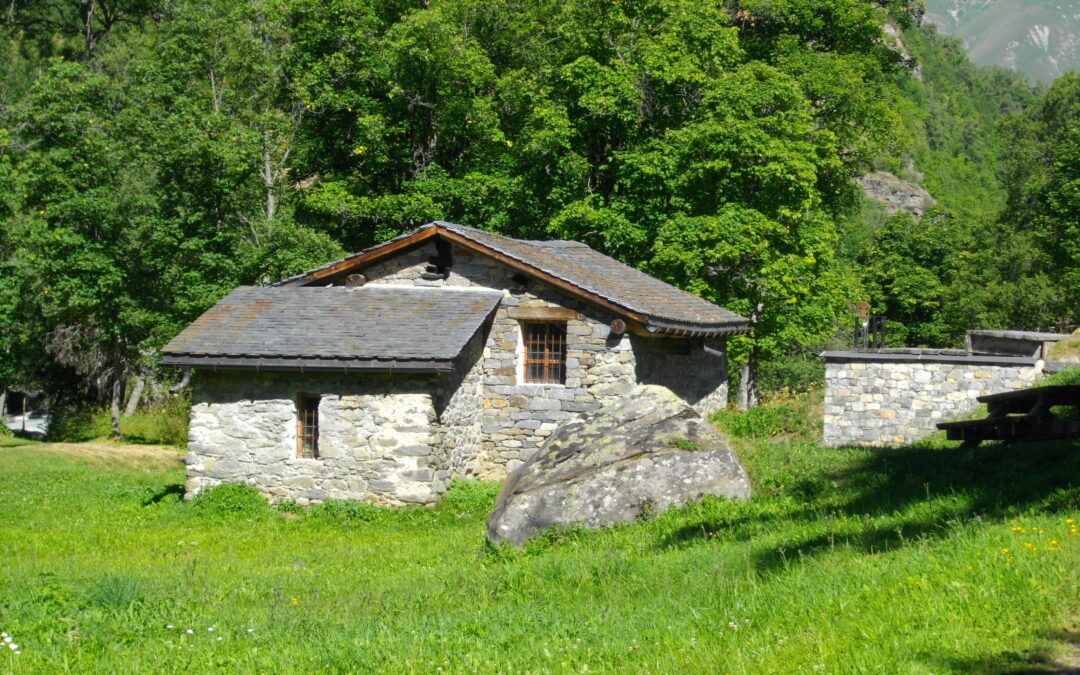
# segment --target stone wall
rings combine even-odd
[[[209,485],[240,482],[254,485],[274,502],[289,498],[303,504],[328,499],[360,499],[384,504],[431,503],[446,489],[448,481],[448,458],[441,448],[440,430],[432,394],[435,387],[432,377],[397,375],[328,375],[200,371],[194,381],[189,433],[187,495],[191,496]],[[321,394],[319,410],[319,458],[297,458],[297,393]]]
[[[478,463],[481,448],[480,413],[483,397],[482,389],[483,369],[482,357],[487,335],[486,327],[473,338],[463,351],[456,371],[438,376],[437,395],[435,403],[440,425],[440,446],[446,459],[446,477],[476,476],[482,471]]]
[[[468,463],[468,474],[498,481],[531,456],[557,426],[625,395],[637,384],[661,384],[668,387],[700,412],[706,415],[727,405],[725,341],[708,341],[709,351],[703,341],[637,337],[610,333],[609,325],[615,317],[592,306],[573,299],[537,281],[530,281],[526,290],[519,290],[514,271],[489,257],[455,246],[451,248],[451,269],[444,279],[425,273],[429,260],[438,254],[433,242],[362,270],[369,283],[442,287],[484,287],[504,294],[484,346],[481,377],[480,453]],[[523,344],[519,320],[513,317],[516,309],[553,308],[576,310],[577,316],[567,321],[566,379],[563,385],[524,383]]]
[[[359,499],[385,504],[434,503],[455,476],[500,480],[529,457],[558,426],[628,394],[636,384],[663,384],[704,415],[724,407],[727,400],[725,342],[613,335],[608,327],[614,317],[533,280],[522,290],[513,270],[487,257],[454,247],[450,273],[441,278],[425,270],[436,251],[432,243],[363,270],[370,283],[453,288],[482,287],[499,291],[503,297],[493,319],[465,348],[454,372],[440,375],[329,375],[200,371],[195,379],[189,436],[187,495],[224,481],[254,484],[272,500],[293,499],[303,504],[329,499]],[[524,383],[521,323],[515,313],[547,308],[566,313],[566,376],[564,384]],[[297,394],[319,394],[320,458],[297,458]]]
[[[963,415],[977,406],[976,396],[1028,387],[1041,373],[1042,363],[1033,358],[986,356],[936,350],[884,350],[876,352],[825,352],[824,442],[830,446],[857,445],[906,445],[936,430],[936,423]]]

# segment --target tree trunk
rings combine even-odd
[[[276,214],[276,198],[274,191],[276,173],[273,168],[270,144],[271,140],[270,131],[264,132],[262,179],[265,193],[265,220],[268,222],[273,220]]]
[[[738,411],[744,412],[758,405],[757,376],[758,357],[756,347],[752,347],[747,356],[747,360],[740,367],[739,385],[736,398],[736,407]]]
[[[142,397],[146,382],[145,376],[140,374],[136,379],[133,389],[128,399],[124,413],[124,417],[129,417],[135,413]]]
[[[113,380],[110,405],[111,427],[111,438],[118,439],[121,437],[120,426],[120,419],[121,405],[126,382],[126,370],[124,361],[121,355],[118,344],[115,348],[114,361]]]
[[[7,392],[5,388],[0,388],[0,416],[6,415],[6,402]]]

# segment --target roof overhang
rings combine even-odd
[[[676,321],[635,311],[566,281],[535,266],[523,262],[434,222],[424,226],[416,231],[297,277],[284,280],[274,285],[287,286],[306,286],[321,282],[333,281],[358,268],[370,266],[394,255],[420,245],[429,240],[437,237],[471,251],[490,257],[518,273],[557,289],[570,296],[626,319],[632,332],[645,336],[696,337],[719,337],[750,333],[749,320],[719,324],[704,324]]]
[[[432,374],[453,371],[454,360],[380,360],[258,357],[230,356],[207,356],[187,354],[167,354],[162,357],[160,363],[167,366],[190,368],[214,372],[223,371],[286,372],[311,373],[391,373]]]

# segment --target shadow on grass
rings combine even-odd
[[[782,490],[782,494],[805,505],[792,511],[700,520],[684,526],[657,540],[657,547],[676,546],[698,541],[709,532],[720,532],[734,540],[748,540],[783,523],[804,523],[811,531],[756,554],[755,566],[762,572],[783,567],[842,545],[868,554],[897,548],[920,538],[934,536],[962,521],[1007,519],[1035,508],[1050,512],[1080,508],[1080,440],[1024,444],[986,444],[976,449],[911,447],[899,449],[873,448],[841,468],[834,463],[805,475]],[[840,515],[866,523],[853,534],[849,523],[834,533],[831,524]],[[766,504],[770,496],[758,497]]]
[[[975,672],[990,675],[1080,675],[1080,630],[1056,630],[1045,633],[1043,637],[1049,641],[1057,644],[1060,648],[1054,648],[1050,643],[1024,652],[1014,651],[1007,651],[982,659],[951,662],[946,666],[961,672]]]
[[[149,506],[153,504],[157,504],[170,499],[182,499],[185,492],[183,483],[173,483],[162,486],[146,495],[142,501],[142,506]]]

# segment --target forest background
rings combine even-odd
[[[813,379],[821,347],[850,338],[855,304],[865,300],[887,318],[890,345],[956,346],[967,328],[1045,328],[1071,325],[1080,312],[1080,77],[1070,73],[1037,88],[1011,70],[972,66],[959,43],[923,25],[921,0],[638,0],[13,0],[4,7],[0,34],[0,399],[10,389],[34,395],[55,410],[111,402],[115,429],[125,395],[130,408],[179,374],[158,369],[158,350],[179,330],[238,284],[266,284],[441,218],[521,238],[573,238],[751,318],[753,333],[731,344],[743,405],[753,405],[759,390],[798,385]],[[891,215],[864,195],[853,179],[879,169],[924,186],[936,201],[918,220],[904,212]]]

